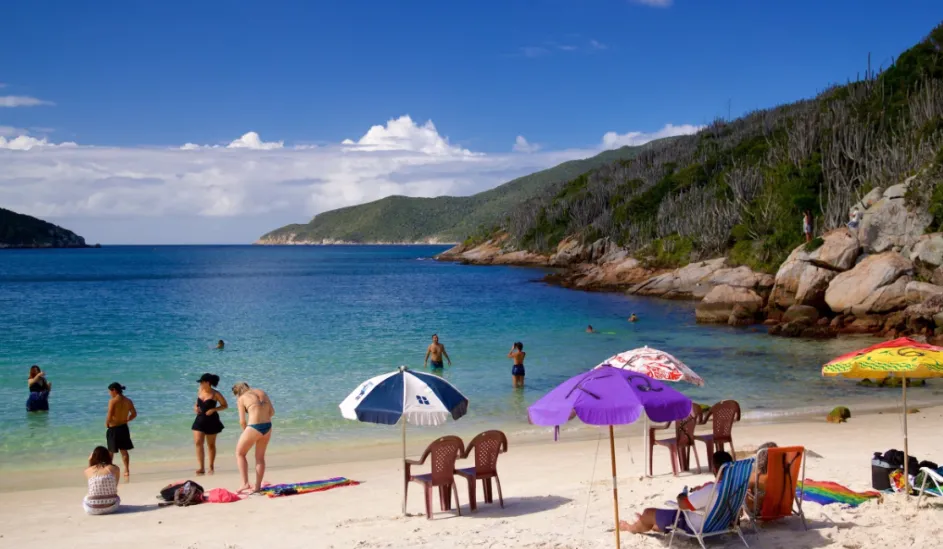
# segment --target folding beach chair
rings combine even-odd
[[[918,490],[918,508],[926,496],[937,497],[943,497],[943,475],[940,474],[943,472],[943,467],[936,470],[931,469],[927,467],[922,467],[917,475],[923,474],[923,479]],[[930,485],[928,487],[928,480]]]
[[[714,484],[710,499],[712,506],[704,511],[683,511],[687,524],[691,524],[691,517],[700,516],[703,520],[699,528],[692,528],[690,532],[677,526],[681,515],[677,514],[669,542],[669,549],[676,534],[697,540],[703,549],[706,549],[704,538],[730,533],[736,533],[747,547],[749,547],[742,533],[739,523],[740,517],[745,505],[750,478],[756,461],[756,457],[725,464],[721,469],[722,474],[720,482]]]
[[[801,445],[792,447],[783,447],[763,448],[757,455],[758,462],[763,455],[766,455],[767,470],[764,493],[761,506],[758,496],[754,495],[751,516],[754,532],[758,533],[756,521],[768,521],[791,516],[798,516],[805,531],[807,527],[802,509],[802,495],[805,479],[805,449]]]

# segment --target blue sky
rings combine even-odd
[[[802,98],[864,71],[869,51],[875,66],[888,63],[943,19],[943,3],[934,1],[901,2],[895,7],[874,0],[832,1],[582,0],[265,2],[101,1],[90,3],[67,1],[19,2],[5,6],[0,31],[7,44],[20,44],[0,59],[0,103],[23,105],[0,109],[0,138],[27,137],[50,144],[73,142],[79,145],[66,152],[77,183],[89,182],[91,162],[117,167],[106,178],[130,178],[105,195],[97,184],[65,204],[52,190],[30,198],[30,185],[50,184],[50,174],[18,173],[15,181],[0,179],[0,204],[86,227],[91,240],[152,242],[187,238],[155,230],[161,217],[247,227],[231,241],[252,240],[251,231],[303,220],[324,209],[390,194],[464,194],[499,184],[507,177],[600,149],[605,132],[655,134],[667,124],[698,126],[717,116],[733,115]],[[214,187],[202,208],[170,207],[153,212],[141,233],[108,234],[122,226],[121,216],[140,217],[129,196],[155,186],[150,162],[167,163],[157,152],[187,144],[224,146],[250,131],[259,133],[262,143],[284,143],[283,152],[300,145],[319,145],[309,173],[291,173],[292,179],[324,179],[318,172],[327,150],[348,138],[358,143],[375,124],[409,144],[448,137],[448,147],[489,157],[486,176],[399,188],[386,183],[403,179],[372,173],[352,192],[348,182],[308,194],[303,207],[248,208],[232,204],[258,201],[235,184],[192,177],[195,187]],[[385,124],[408,113],[414,125],[396,134]],[[415,136],[430,119],[436,136]],[[220,152],[194,150],[212,164]],[[273,155],[248,148],[266,163]],[[519,135],[528,144],[511,153]],[[26,106],[28,97],[49,104]],[[16,151],[19,163],[32,151]],[[284,200],[298,205],[297,195]]]

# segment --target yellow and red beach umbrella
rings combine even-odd
[[[859,379],[883,379],[893,377],[902,379],[903,402],[904,452],[904,471],[905,493],[909,493],[907,464],[908,460],[907,407],[907,396],[906,391],[908,379],[943,378],[943,348],[923,343],[904,337],[882,343],[854,352],[843,355],[825,364],[821,370],[824,377],[841,377]]]

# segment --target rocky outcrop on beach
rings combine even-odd
[[[759,295],[767,295],[775,280],[771,275],[755,272],[745,266],[730,266],[726,258],[721,257],[709,260],[694,262],[686,266],[651,277],[629,289],[628,293],[636,295],[658,297],[669,299],[688,299],[699,300],[704,298],[716,288],[722,286],[752,290]]]
[[[714,287],[697,305],[695,311],[697,323],[725,323],[733,326],[748,325],[756,323],[764,305],[764,299],[753,290],[745,287],[722,284]]]
[[[459,244],[435,257],[439,260],[481,265],[505,265],[542,266],[549,265],[549,256],[512,248],[507,245],[507,237],[503,234],[484,242],[474,245]]]

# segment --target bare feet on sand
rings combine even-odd
[[[199,469],[195,471],[195,474],[199,476],[205,474],[205,472],[203,469]]]

